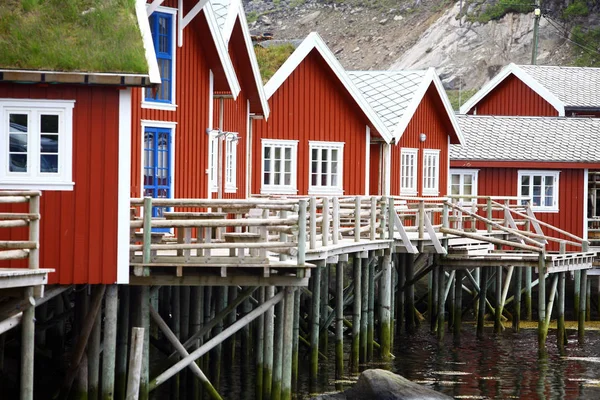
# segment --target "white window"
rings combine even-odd
[[[297,175],[296,171],[297,163],[297,151],[298,141],[292,140],[272,140],[262,139],[262,180],[261,193],[286,194],[297,194]]]
[[[417,167],[416,167],[418,155],[418,149],[408,148],[401,148],[401,170],[400,195],[417,195]]]
[[[236,180],[237,160],[237,144],[239,139],[237,133],[232,134],[227,134],[226,139],[226,146],[225,167],[225,192],[235,193],[237,190]]]
[[[439,195],[439,156],[440,152],[439,150],[425,149],[423,152],[423,195],[432,195],[436,196]]]
[[[217,173],[218,163],[218,154],[219,138],[217,137],[218,131],[212,131],[212,129],[209,133],[209,147],[208,164],[208,168],[209,184],[210,192],[218,192],[218,177]]]
[[[326,194],[339,195],[343,194],[343,151],[344,143],[336,142],[321,142],[309,141],[310,160],[309,183],[309,194]]]
[[[56,100],[25,100],[5,99],[0,101],[0,143],[0,186],[4,189],[69,190],[73,190],[72,171],[72,126],[74,101]]]
[[[559,183],[559,171],[547,171],[525,170],[518,171],[518,196],[530,198],[533,211],[558,211],[559,207],[558,203]],[[522,204],[526,204],[527,200],[522,200]]]
[[[477,196],[477,188],[478,170],[468,169],[450,169],[450,175],[449,194],[452,196]],[[452,201],[455,201],[459,200],[470,203],[475,201],[475,199],[468,197],[452,197]]]

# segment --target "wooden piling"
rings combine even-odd
[[[520,328],[521,310],[521,296],[523,276],[523,268],[516,268],[516,276],[514,290],[513,320],[512,321],[513,331],[518,333]]]
[[[170,327],[177,339],[181,341],[181,287],[177,286],[171,287],[171,312]],[[170,383],[171,387],[171,400],[177,400],[181,399],[181,378],[182,374],[177,374]],[[177,361],[181,358],[177,355]],[[214,370],[213,372],[213,379],[214,377]]]
[[[107,287],[105,294],[105,312],[102,359],[102,400],[111,400],[114,398],[115,390],[114,386],[115,382],[115,368],[116,354],[117,334],[118,296],[118,289],[117,285],[111,285]]]
[[[88,368],[88,400],[98,400],[99,396],[100,365],[101,330],[102,311],[100,310],[97,315],[92,330],[87,350]]]
[[[578,323],[578,338],[580,343],[584,343],[585,333],[585,328],[586,306],[587,280],[587,270],[580,270],[580,289]]]
[[[264,343],[263,377],[263,399],[270,400],[272,395],[273,372],[274,352],[274,308],[270,307],[265,313]],[[265,301],[268,301],[275,296],[275,287],[269,285],[266,289]]]
[[[497,335],[502,332],[502,321],[501,323],[502,315],[502,273],[503,271],[501,266],[496,267],[496,268],[495,293],[495,308],[494,331]]]
[[[317,295],[320,291],[321,285],[321,274],[325,264],[324,260],[316,263],[316,267],[313,271],[312,283],[313,283],[312,289],[313,291],[312,301],[311,320],[310,329],[311,327],[310,342],[311,349],[310,358],[310,379],[313,384],[317,382],[318,371],[319,343],[320,317],[321,303],[321,296]]]
[[[284,316],[284,302],[282,301],[275,306],[275,321],[274,344],[273,380],[272,386],[271,397],[272,400],[281,400],[282,380],[283,356],[283,340],[284,328],[283,324]],[[283,288],[278,289],[282,290]]]
[[[360,351],[360,331],[361,319],[362,299],[362,295],[361,291],[362,287],[362,280],[361,282],[362,274],[362,260],[357,252],[353,259],[354,296],[353,307],[353,316],[352,339],[350,362],[350,368],[353,373],[358,373],[359,369]]]
[[[219,342],[215,347],[212,353],[214,357],[211,361],[213,366],[213,381],[218,392],[220,388],[220,379],[222,367],[223,351],[222,353],[223,344]],[[215,312],[219,312],[227,307],[228,301],[227,294],[228,296],[228,291],[227,287],[216,288],[218,294],[215,300]],[[213,335],[217,336],[223,331],[224,325],[223,319],[222,318],[213,330]]]
[[[375,323],[374,319],[375,297],[375,267],[374,256],[372,252],[370,252],[369,257],[369,270],[368,281],[369,285],[368,292],[368,314],[367,337],[367,360],[369,361],[373,360],[373,355],[374,327]]]
[[[439,342],[442,342],[444,338],[445,306],[445,276],[444,271],[442,265],[437,265],[438,285],[438,292],[437,315],[437,337]]]
[[[589,275],[588,278],[588,282],[586,286],[586,321],[590,321],[591,319],[591,282],[589,279]]]
[[[256,325],[256,348],[255,352],[256,362],[256,372],[255,395],[256,400],[263,400],[264,376],[264,363],[265,325],[265,315],[263,314],[258,317]],[[259,303],[262,304],[265,300],[265,289],[263,286],[259,291]]]
[[[236,341],[236,335],[232,335],[226,342],[225,348],[226,348],[225,354],[227,358],[226,361],[228,365],[233,365],[235,361]],[[236,301],[235,300],[238,294],[238,290],[237,286],[230,286],[228,289],[228,302]],[[228,326],[232,325],[236,321],[237,313],[234,311],[229,314],[226,320]]]
[[[336,267],[336,295],[335,304],[336,306],[335,311],[336,315],[335,338],[335,356],[336,360],[335,367],[336,365],[335,374],[337,380],[342,378],[344,367],[344,363],[343,359],[344,355],[343,342],[343,323],[344,317],[343,313],[344,301],[344,268],[347,262],[340,260]]]
[[[381,303],[380,332],[380,336],[379,338],[381,347],[380,351],[382,359],[385,361],[389,361],[392,355],[391,342],[391,294],[392,286],[391,249],[386,249],[382,261],[382,268],[383,274],[380,281],[380,289],[382,293],[381,298]]]
[[[368,338],[368,310],[369,286],[370,258],[365,258],[363,256],[361,283],[361,308],[360,331],[360,341],[359,359],[360,363],[366,363],[368,358],[368,352],[367,348]],[[368,257],[368,253],[365,252],[367,256]]]
[[[581,271],[577,270],[575,271],[574,272],[574,298],[573,303],[574,311],[574,315],[579,319],[580,300],[581,280]]]
[[[405,261],[405,254],[397,253],[396,256],[397,261],[396,264],[396,268],[398,276],[397,281],[395,303],[396,301],[396,324],[395,335],[397,336],[401,334],[403,329],[405,326],[405,296],[406,290],[399,290],[404,287],[406,282]]]
[[[464,271],[458,268],[455,275],[455,290],[454,299],[453,328],[454,338],[455,342],[460,342],[461,329],[462,321],[462,294],[463,290],[462,285]]]
[[[430,332],[436,332],[437,326],[438,303],[439,293],[439,270],[435,265],[431,272],[432,286],[431,293],[432,291],[431,313],[429,314],[430,324]]]
[[[34,287],[26,287],[24,290],[24,297],[29,302],[29,306],[23,311],[21,323],[21,355],[20,400],[33,400],[34,374],[34,359],[35,345],[34,341],[35,331],[35,310]]]
[[[320,336],[320,351],[327,355],[328,351],[328,339],[329,341],[328,327],[326,326],[326,322],[329,318],[330,315],[329,310],[329,300],[330,296],[329,291],[330,276],[331,270],[331,264],[326,263],[322,272],[321,277],[321,286],[320,290],[321,296],[320,324],[320,328],[322,332],[324,330]]]
[[[129,360],[129,372],[127,382],[126,400],[137,400],[139,397],[139,393],[141,385],[141,377],[143,361],[143,357],[144,339],[145,333],[143,328],[136,327],[132,328],[131,341],[131,352]]]
[[[405,253],[404,258],[405,262],[406,282],[410,282],[405,292],[406,302],[405,319],[406,317],[406,329],[408,333],[414,333],[415,327],[415,315],[414,311],[415,305],[415,301],[414,297],[415,293],[414,288],[414,283],[411,282],[414,280],[414,258],[413,254],[409,253]]]
[[[545,304],[546,297],[545,293],[546,285],[546,277],[545,254],[544,252],[541,252],[539,257],[538,266],[539,281],[538,288],[538,343],[540,352],[545,350],[545,343],[547,335],[547,327],[545,322],[546,314],[546,302]]]
[[[525,268],[525,303],[526,321],[532,321],[533,317],[532,308],[532,268]]]
[[[128,356],[129,338],[130,294],[131,286],[121,286],[119,289],[119,310],[117,324],[117,354],[115,366],[115,378],[116,382],[115,391],[115,399],[121,399],[125,398],[127,387],[127,372]]]
[[[300,314],[301,294],[301,290],[295,290],[294,293],[293,323],[292,344],[292,373],[291,371],[292,376],[291,379],[292,391],[296,392],[298,388],[299,366],[299,346],[300,324]],[[282,396],[285,396],[285,393],[282,393]],[[284,389],[282,386],[282,392]]]
[[[282,353],[282,357],[283,363],[282,367],[281,388],[281,400],[291,400],[292,396],[292,374],[293,352],[294,318],[295,320],[295,295],[297,291],[293,288],[287,287],[283,289],[285,290],[284,301],[283,327],[282,342],[283,346]]]
[[[565,272],[559,272],[558,295],[558,309],[557,332],[557,342],[558,348],[561,354],[565,353],[564,352],[564,346],[566,343],[565,311]]]
[[[480,271],[480,279],[479,304],[477,322],[477,338],[483,338],[484,331],[485,315],[486,306],[487,290],[488,268],[484,268],[482,267]]]

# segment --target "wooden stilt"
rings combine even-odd
[[[516,268],[516,277],[514,289],[514,296],[513,319],[512,324],[514,332],[519,332],[520,327],[521,311],[521,296],[523,276],[523,268]]]
[[[100,363],[101,332],[102,311],[100,310],[97,315],[93,327],[88,345],[87,353],[88,365],[88,400],[98,400],[99,396]]]
[[[588,276],[588,282],[586,286],[586,321],[590,321],[591,319],[591,282]]]
[[[391,260],[391,276],[390,299],[390,348],[393,349],[394,345],[396,322],[396,291],[398,276],[396,267],[397,263],[397,259],[396,255],[392,253]]]
[[[502,332],[502,324],[501,320],[502,318],[502,307],[501,302],[502,304],[502,266],[498,266],[496,269],[495,292],[495,307],[494,332],[497,334]]]
[[[525,301],[526,321],[533,321],[532,304],[532,268],[525,268]]]
[[[343,344],[343,323],[344,317],[343,313],[344,281],[344,269],[346,262],[340,260],[336,267],[336,276],[335,283],[336,281],[335,312],[336,316],[335,337],[335,356],[336,360],[335,367],[335,374],[337,380],[342,378],[344,367],[344,363],[343,359],[344,355]]]
[[[430,332],[436,332],[437,328],[437,315],[439,311],[438,307],[439,289],[439,269],[434,266],[432,269],[432,308],[430,316],[429,314],[430,324]]]
[[[228,365],[233,365],[235,360],[236,340],[236,335],[231,336],[226,343],[226,352],[225,352],[227,359],[226,361]],[[232,286],[228,288],[228,301],[231,302],[236,300],[238,294],[238,290],[236,286]],[[226,322],[228,326],[232,325],[236,321],[237,313],[234,311],[227,316]]]
[[[217,390],[219,391],[220,387],[222,364],[222,357],[223,355],[222,350],[223,344],[217,344],[212,352],[211,362],[214,376],[213,381]],[[227,287],[216,288],[218,294],[215,300],[215,313],[216,313],[224,309],[228,303],[228,297],[227,299],[228,292]],[[223,331],[224,325],[222,318],[213,330],[213,335],[217,336]]]
[[[368,318],[369,278],[370,266],[369,268],[370,259],[363,257],[364,261],[362,262],[361,291],[361,308],[360,331],[360,338],[359,363],[366,363],[368,358],[367,357],[368,349],[367,351],[368,333]]]
[[[330,281],[331,265],[326,263],[322,273],[321,280],[321,295],[320,326],[320,330],[326,329],[320,336],[320,349],[324,354],[328,354],[328,346],[329,336],[327,327],[325,322],[329,319],[330,313],[330,305],[329,301],[330,297],[329,289]]]
[[[274,344],[273,380],[271,395],[271,399],[276,400],[281,400],[283,358],[283,334],[284,328],[283,324],[284,316],[284,302],[282,301],[275,306],[275,321]],[[278,289],[282,290],[283,288]]]
[[[294,293],[293,325],[292,348],[292,384],[292,391],[296,392],[298,388],[299,366],[299,346],[300,324],[300,314],[301,292],[300,290],[295,290]],[[285,388],[283,388],[284,392],[282,395],[285,399]]]
[[[33,400],[34,374],[34,359],[35,345],[34,341],[35,329],[35,308],[34,291],[33,287],[28,287],[24,289],[24,297],[31,305],[23,311],[21,323],[22,327],[21,334],[21,363],[20,400]]]
[[[190,334],[189,332],[190,326],[190,297],[191,295],[189,286],[182,286],[180,290],[181,301],[180,302],[180,340],[184,341],[188,339]],[[188,399],[188,383],[187,385],[189,375],[187,370],[183,370],[180,375],[180,381],[179,385],[180,397],[182,399]]]
[[[368,277],[369,281],[368,298],[368,315],[367,338],[367,360],[369,361],[373,360],[373,347],[375,323],[374,319],[375,299],[375,263],[372,259],[373,255],[370,253],[369,266],[369,273]]]
[[[264,337],[265,329],[265,318],[264,314],[259,316],[256,324],[256,349],[255,353],[256,357],[256,373],[255,396],[257,400],[263,400],[264,374],[264,353],[265,335]],[[259,291],[259,301],[261,305],[265,300],[265,289],[263,286]]]
[[[586,306],[587,280],[587,270],[580,270],[580,290],[578,322],[578,334],[579,342],[582,343],[584,342],[585,334],[585,328]]]
[[[117,356],[115,368],[116,381],[115,394],[115,399],[121,399],[125,398],[127,387],[127,372],[128,354],[129,336],[130,294],[131,286],[121,286],[119,289],[119,309],[117,325]]]
[[[406,290],[400,290],[400,288],[403,288],[406,282],[406,277],[405,270],[406,272],[405,261],[405,254],[397,253],[396,256],[397,261],[396,264],[396,268],[398,276],[397,282],[396,295],[396,324],[395,335],[397,336],[401,334],[403,329],[405,326],[405,296]]]
[[[171,290],[171,313],[170,326],[174,334],[178,340],[181,340],[181,287],[175,285]],[[177,400],[181,399],[181,374],[179,374],[170,382],[171,390],[171,400]],[[179,354],[176,360],[180,359]]]
[[[265,312],[264,345],[263,381],[263,399],[267,400],[271,400],[272,396],[273,371],[274,351],[274,308],[270,308]],[[266,288],[266,295],[265,300],[268,301],[274,297],[275,293],[275,287],[270,286]]]
[[[446,287],[449,289],[448,296],[446,296],[448,303],[449,316],[448,321],[448,330],[452,329],[454,322],[455,318],[454,314],[455,310],[455,298],[456,278],[455,280],[456,275],[456,271],[452,271],[449,277],[449,281]]]
[[[444,338],[445,306],[445,298],[444,294],[445,290],[445,276],[443,266],[439,265],[437,266],[438,272],[438,292],[437,315],[437,333],[438,341],[442,342]]]
[[[319,344],[320,314],[321,304],[320,306],[321,296],[315,295],[320,292],[321,282],[321,273],[324,268],[324,262],[317,262],[316,268],[313,271],[313,275],[312,279],[313,285],[312,307],[311,314],[311,329],[310,344],[311,348],[310,361],[310,379],[313,384],[317,382],[318,370]]]
[[[382,268],[383,274],[380,283],[380,289],[382,293],[381,298],[381,307],[380,334],[381,356],[383,360],[390,361],[392,353],[391,344],[391,289],[392,291],[391,278],[392,271],[391,264],[391,250],[386,249],[382,261]]]
[[[357,253],[353,260],[354,295],[353,308],[353,317],[352,340],[351,354],[350,361],[351,371],[356,374],[359,370],[360,350],[360,331],[361,319],[362,297],[361,288],[362,290],[362,284],[361,280],[362,276],[362,260]]]
[[[480,288],[481,276],[480,277],[481,272],[481,268],[475,268],[473,271],[472,278],[473,276],[474,285],[478,288]],[[479,299],[478,299],[474,301],[473,308],[473,313],[476,317],[478,315],[479,305]],[[467,269],[467,277],[470,277],[471,275]],[[479,289],[476,290],[479,291]]]
[[[538,338],[539,350],[541,351],[545,350],[545,343],[547,332],[545,321],[546,315],[546,305],[545,301],[546,297],[545,293],[546,285],[546,277],[545,254],[542,252],[539,257],[538,270],[539,277],[538,292]]]
[[[102,361],[102,376],[101,380],[102,384],[102,400],[111,400],[114,398],[115,390],[114,386],[115,382],[115,368],[116,352],[117,330],[118,298],[118,289],[117,285],[111,285],[107,287],[105,295],[105,310],[103,342]]]
[[[283,362],[282,369],[281,392],[281,400],[291,400],[292,396],[292,374],[293,352],[294,318],[295,320],[295,295],[297,291],[293,288],[287,286],[285,289],[284,303],[285,307],[284,314],[284,320],[282,324],[284,328],[282,339],[283,344],[282,355]]]
[[[477,337],[482,339],[484,332],[485,314],[486,306],[487,290],[488,268],[480,268],[480,280],[479,303],[477,323]]]
[[[455,342],[460,342],[461,329],[462,319],[462,294],[463,290],[462,285],[463,275],[464,273],[461,269],[456,270],[455,279],[454,311],[453,315],[454,319],[453,324],[453,328],[454,338]]]
[[[203,320],[203,299],[204,295],[202,287],[193,286],[190,290],[190,334],[194,334],[201,328],[201,324]],[[199,400],[201,394],[202,388],[200,380],[194,378],[191,387],[191,398],[195,400]],[[197,340],[193,347],[198,347],[202,344]]]
[[[132,328],[131,341],[131,352],[129,360],[129,372],[127,382],[126,400],[137,400],[139,397],[139,392],[141,385],[141,378],[143,359],[144,336],[145,334],[143,328],[136,327]]]
[[[578,319],[579,317],[580,302],[581,284],[581,271],[577,270],[575,271],[574,272],[574,300],[573,304],[574,308],[574,314]]]
[[[564,346],[566,343],[565,312],[565,273],[563,272],[558,273],[559,278],[558,289],[558,310],[557,333],[557,342],[558,348],[561,354],[565,353],[564,352]]]
[[[414,285],[412,282],[414,279],[414,258],[413,254],[407,253],[403,256],[405,261],[406,282],[411,282],[405,291],[406,295],[406,309],[405,313],[406,323],[406,329],[408,333],[413,333],[415,329],[415,315],[414,310],[415,306],[414,291]]]
[[[88,399],[88,361],[87,356],[84,352],[80,364],[79,369],[76,373],[77,375],[76,379],[73,384],[74,388],[73,388],[71,396],[77,399],[86,400]]]

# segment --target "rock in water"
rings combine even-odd
[[[401,376],[385,370],[379,369],[370,369],[363,372],[360,376],[356,385],[352,388],[341,393],[330,395],[323,395],[315,398],[312,400],[361,400],[365,399],[374,400],[445,400],[453,398],[410,381]]]

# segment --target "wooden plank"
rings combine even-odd
[[[148,277],[130,276],[130,285],[137,286],[150,286],[154,285],[171,286],[230,286],[234,285],[243,286],[308,286],[308,277],[283,276],[273,275],[269,277],[265,277],[257,275],[229,275],[223,278],[215,275],[186,275],[182,277],[177,277],[173,275],[165,275],[154,273]]]

